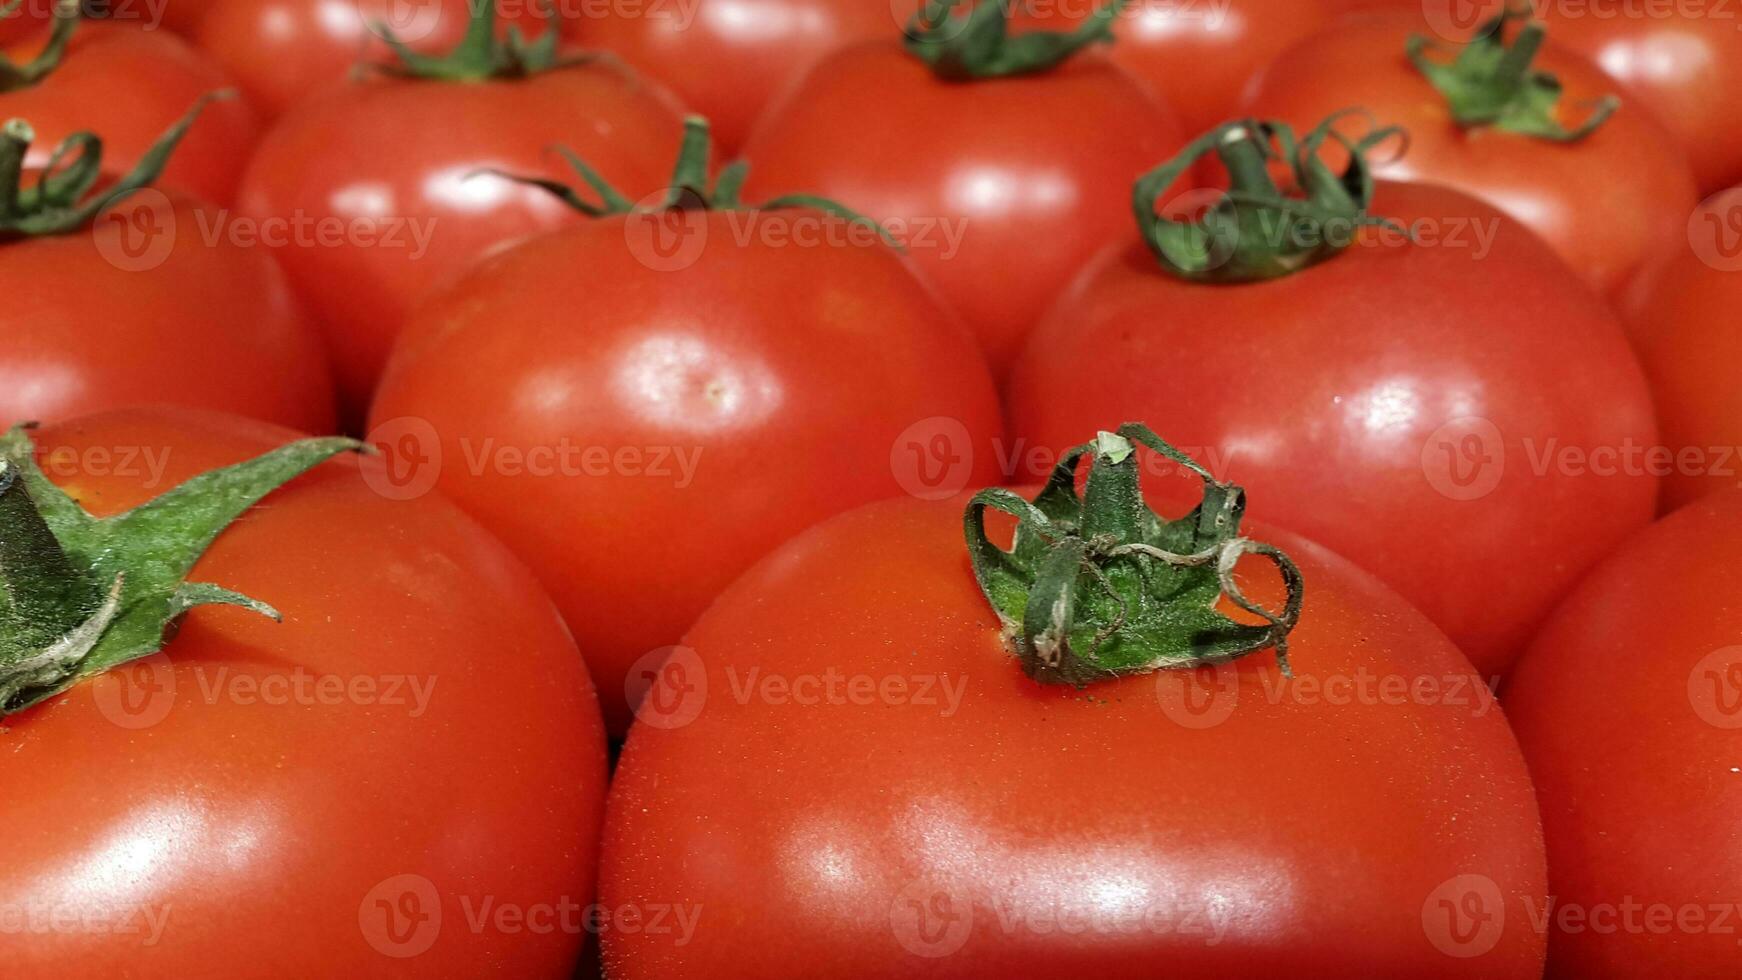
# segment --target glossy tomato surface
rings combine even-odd
[[[1675,247],[1698,195],[1684,155],[1650,113],[1626,102],[1599,130],[1574,143],[1559,143],[1488,127],[1463,128],[1454,123],[1447,101],[1408,60],[1405,51],[1411,33],[1432,37],[1419,12],[1343,22],[1290,48],[1262,72],[1244,106],[1249,113],[1309,127],[1336,112],[1357,106],[1368,115],[1349,117],[1345,127],[1358,134],[1375,125],[1400,125],[1408,132],[1407,151],[1374,161],[1380,178],[1445,184],[1490,202],[1541,235],[1595,289],[1606,294],[1619,290],[1646,264]],[[1563,123],[1574,126],[1592,110],[1590,103],[1615,91],[1614,83],[1580,56],[1556,47],[1554,32],[1535,64],[1563,82]],[[1436,56],[1449,61],[1449,50]]]
[[[217,208],[147,188],[100,213],[91,227],[60,235],[18,240],[0,246],[0,286],[10,298],[0,317],[0,426],[23,420],[53,421],[126,406],[168,403],[234,413],[316,433],[332,432],[336,424],[334,388],[318,330],[298,305],[283,274],[269,254],[229,236],[226,216]]]
[[[1002,430],[993,385],[973,340],[892,252],[861,227],[861,244],[799,243],[814,230],[842,225],[815,212],[694,213],[666,258],[651,244],[674,214],[605,219],[529,241],[488,261],[414,314],[375,406],[370,438],[404,461],[407,491],[433,481],[511,544],[541,574],[588,655],[614,732],[627,726],[635,666],[651,666],[732,579],[768,551],[820,518],[869,501],[905,493],[944,494],[997,479],[991,444]]]
[[[1742,809],[1742,567],[1734,558],[1742,543],[1742,493],[1731,490],[1704,497],[1635,537],[1600,566],[1557,613],[1521,662],[1504,696],[1531,768],[1542,807],[1555,907],[1548,911],[1551,978],[1727,977],[1737,964],[1736,906],[1742,891],[1742,852],[1736,815]]]
[[[1115,40],[1108,52],[1111,59],[1151,85],[1179,113],[1188,132],[1204,132],[1237,115],[1246,85],[1261,68],[1291,45],[1329,24],[1339,12],[1339,0],[1130,0],[1115,23]],[[1082,21],[1096,5],[1085,3],[1035,3],[1027,18],[1018,18],[1018,24],[1070,24]]]
[[[691,0],[687,3],[661,2],[583,6],[566,23],[569,38],[587,48],[608,52],[673,88],[691,109],[710,118],[717,141],[728,152],[742,145],[758,115],[779,92],[817,60],[839,48],[863,41],[897,39],[920,0]]]
[[[1665,504],[1674,508],[1716,488],[1742,487],[1742,331],[1737,330],[1738,311],[1742,309],[1742,192],[1742,188],[1713,196],[1694,214],[1688,226],[1689,243],[1657,269],[1644,276],[1625,302],[1627,322],[1651,383],[1666,446],[1677,454],[1665,469]]]
[[[390,64],[395,56],[383,37],[392,36],[417,52],[439,56],[452,50],[466,33],[472,3],[467,0],[441,0],[431,3],[397,3],[392,0],[219,0],[199,21],[194,35],[199,45],[230,72],[258,110],[275,117],[294,103],[316,96],[375,65]],[[532,37],[552,28],[550,17],[530,4],[499,3],[499,26],[515,25]]]
[[[189,43],[167,32],[146,29],[141,23],[81,23],[60,65],[37,84],[0,94],[0,118],[28,120],[35,134],[26,166],[45,166],[58,143],[75,132],[93,132],[103,139],[103,171],[117,176],[131,171],[144,153],[202,97],[234,87],[231,77]],[[231,204],[260,129],[255,113],[244,99],[228,98],[208,103],[178,146],[159,183],[222,206]],[[40,35],[7,51],[15,61],[27,61],[43,45]]]
[[[1023,77],[967,82],[944,82],[895,43],[871,43],[844,50],[818,64],[761,123],[744,150],[750,163],[749,200],[796,192],[820,194],[889,224],[916,263],[978,335],[996,374],[1001,374],[1039,314],[1097,249],[1133,237],[1128,188],[1141,174],[1170,156],[1183,142],[1174,115],[1131,76],[1093,51],[1080,55],[1055,71]]]
[[[436,496],[396,503],[377,494],[381,462],[333,461],[275,494],[222,534],[191,575],[268,601],[285,615],[281,624],[236,608],[203,608],[189,614],[165,650],[5,720],[0,768],[9,790],[0,801],[11,852],[0,873],[0,901],[10,913],[0,948],[14,975],[71,977],[261,975],[308,976],[570,976],[584,933],[504,928],[498,909],[534,910],[590,901],[605,777],[605,744],[585,666],[546,597],[523,565],[458,509]],[[183,411],[104,414],[48,428],[36,437],[46,472],[90,511],[106,516],[143,502],[200,472],[258,455],[294,437],[278,427]]]
[[[1416,232],[1420,245],[1377,233],[1328,261],[1281,279],[1246,285],[1196,285],[1168,274],[1141,248],[1110,254],[1086,274],[1040,325],[1011,378],[1008,404],[1013,438],[1058,452],[1107,419],[1142,419],[1178,446],[1195,448],[1216,475],[1251,488],[1256,515],[1315,537],[1383,579],[1436,621],[1488,677],[1503,672],[1538,624],[1582,572],[1652,516],[1658,481],[1643,463],[1657,436],[1645,380],[1615,318],[1534,236],[1490,208],[1453,191],[1428,185],[1381,184],[1372,209]]]
[[[607,973],[622,980],[791,976],[1035,978],[1289,976],[1539,976],[1543,942],[1523,914],[1545,887],[1539,828],[1524,763],[1494,701],[1447,639],[1389,590],[1322,549],[1254,526],[1247,532],[1287,547],[1306,575],[1306,611],[1291,644],[1292,682],[1262,653],[1219,668],[1138,676],[1081,689],[1032,683],[1004,648],[998,621],[979,592],[964,552],[961,497],[940,502],[892,501],[851,512],[799,537],[740,579],[700,620],[666,668],[623,753],[608,808],[601,881],[602,902],[700,908],[690,933],[605,934]],[[1255,566],[1246,587],[1268,603],[1275,573]]]
[[[570,181],[575,177],[551,147],[560,145],[575,151],[633,200],[664,186],[681,138],[681,112],[666,92],[602,60],[514,80],[462,83],[373,77],[316,98],[282,117],[264,138],[246,176],[238,210],[258,223],[295,284],[327,329],[347,407],[359,417],[366,406],[403,318],[424,292],[457,276],[484,253],[525,236],[578,220],[579,214],[545,191],[477,171],[483,168]]]

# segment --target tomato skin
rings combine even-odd
[[[58,143],[75,132],[91,131],[103,138],[103,172],[118,176],[132,170],[143,154],[204,95],[234,87],[228,75],[191,45],[169,33],[127,24],[81,23],[60,66],[36,85],[0,94],[0,118],[25,118],[36,135],[25,166],[44,167]],[[240,177],[260,132],[255,112],[245,100],[232,98],[208,103],[177,148],[157,185],[181,190],[223,207],[233,202]],[[30,58],[42,45],[39,37],[8,52],[16,60]]]
[[[764,117],[744,149],[752,167],[746,192],[750,201],[795,192],[821,194],[877,219],[908,221],[910,256],[979,337],[996,374],[1001,376],[1037,316],[1096,250],[1134,237],[1127,188],[1143,173],[1177,151],[1184,141],[1173,114],[1128,74],[1092,51],[1080,54],[1055,71],[1032,76],[958,83],[941,81],[896,43],[873,43],[849,48],[823,60]]]
[[[1742,224],[1742,190],[1712,197],[1695,215],[1688,231],[1713,246],[1706,255],[1686,246],[1666,262],[1644,276],[1629,295],[1623,311],[1650,382],[1667,445],[1671,450],[1696,452],[1697,466],[1678,464],[1665,476],[1665,507],[1674,509],[1716,489],[1739,486],[1741,461],[1731,456],[1742,443],[1742,340],[1735,328],[1736,309],[1742,308],[1742,271],[1729,266],[1722,248],[1727,240],[1733,243]]]
[[[468,928],[464,902],[519,906],[591,899],[605,779],[605,744],[584,662],[526,568],[458,509],[436,496],[401,503],[384,500],[359,476],[382,463],[333,462],[282,490],[221,535],[191,574],[268,600],[286,616],[282,625],[237,609],[195,609],[163,652],[7,719],[0,765],[10,791],[0,801],[12,851],[0,872],[0,900],[9,908],[146,909],[168,917],[159,938],[75,928],[0,932],[0,951],[19,976],[257,976],[263,936],[273,937],[271,972],[287,976],[570,975],[584,936]],[[48,428],[37,437],[46,470],[96,514],[114,514],[202,471],[259,454],[293,437],[275,426],[183,411],[131,411],[95,416]],[[428,952],[411,956],[367,905],[381,882],[403,875],[422,875],[440,898],[445,921]],[[99,451],[144,448],[166,464],[160,481],[105,459]],[[343,679],[345,694],[321,695],[313,680]],[[298,676],[312,679],[299,696],[282,687]],[[423,684],[421,715],[409,686]],[[396,698],[385,685],[405,679]]]
[[[135,405],[170,403],[238,414],[309,432],[332,432],[336,425],[334,388],[318,329],[298,307],[283,273],[268,254],[206,233],[224,226],[220,210],[180,195],[145,189],[99,215],[92,229],[0,245],[0,286],[10,298],[0,317],[0,425],[22,420],[50,421]]]
[[[465,0],[439,0],[402,7],[383,0],[221,0],[199,19],[195,34],[198,44],[233,75],[252,103],[270,118],[278,115],[294,104],[342,84],[354,72],[393,62],[393,50],[371,28],[371,23],[386,23],[395,36],[420,53],[440,55],[452,50],[466,32],[470,4]],[[504,30],[512,23],[533,37],[553,27],[545,16],[524,4],[501,4],[500,23]]]
[[[998,623],[978,591],[964,553],[960,498],[941,502],[885,501],[816,526],[759,564],[717,601],[686,637],[706,692],[666,717],[694,721],[667,729],[639,722],[629,736],[609,801],[601,873],[602,903],[684,903],[704,910],[687,945],[668,935],[604,935],[606,970],[614,978],[811,976],[1114,977],[1183,976],[1345,976],[1358,961],[1383,976],[1539,976],[1543,942],[1524,920],[1521,899],[1545,891],[1539,832],[1528,776],[1498,709],[1476,717],[1471,707],[1350,701],[1340,708],[1266,690],[1285,683],[1263,653],[1223,668],[1200,688],[1192,673],[1140,676],[1078,689],[1031,683],[1002,646]],[[1377,582],[1318,547],[1256,527],[1250,533],[1288,548],[1307,576],[1307,610],[1290,649],[1297,678],[1375,675],[1473,678],[1469,664],[1430,624]],[[1464,960],[1436,949],[1423,926],[1424,906],[1442,882],[1462,874],[1485,874],[1506,897],[1506,925],[1497,947]],[[847,678],[933,678],[932,698],[883,696],[812,703],[761,695],[758,677],[811,678],[831,670]],[[1148,905],[1174,927],[1211,906],[1227,916],[1220,941],[1158,928],[1122,932],[1004,924],[1032,907],[1068,924]],[[972,907],[971,932],[958,944],[931,946],[924,923],[902,932],[900,904],[916,885]],[[1234,699],[1221,723],[1194,730],[1168,714],[1203,692]],[[946,713],[945,681],[959,685],[956,711]]]
[[[267,132],[246,175],[238,209],[252,219],[284,229],[299,220],[342,230],[357,222],[374,231],[368,236],[343,232],[329,239],[288,236],[269,243],[328,333],[346,406],[357,417],[364,412],[403,319],[423,293],[459,275],[484,253],[520,238],[575,222],[580,216],[548,192],[488,175],[467,178],[482,167],[570,181],[574,176],[550,147],[559,143],[575,151],[633,200],[664,185],[681,141],[681,112],[668,94],[609,62],[594,62],[517,80],[455,83],[373,77],[296,107]],[[384,244],[397,227],[396,246]]]
[[[1538,787],[1550,860],[1551,891],[1562,905],[1589,911],[1631,902],[1644,905],[1732,907],[1742,881],[1734,815],[1742,809],[1742,729],[1737,723],[1742,690],[1741,569],[1734,557],[1742,542],[1742,494],[1732,490],[1706,496],[1634,537],[1593,572],[1553,617],[1523,659],[1506,689],[1506,702]],[[1549,935],[1551,977],[1723,977],[1735,974],[1735,932],[1680,926],[1640,928],[1636,910],[1633,928],[1563,928],[1556,919]]]
[[[1697,202],[1696,188],[1684,157],[1662,125],[1640,108],[1625,103],[1602,127],[1577,143],[1562,144],[1485,127],[1465,131],[1453,122],[1447,102],[1409,62],[1404,49],[1411,33],[1428,33],[1419,13],[1344,22],[1291,48],[1266,68],[1249,92],[1245,111],[1263,118],[1278,118],[1309,127],[1335,112],[1357,106],[1370,112],[1373,119],[1350,118],[1347,129],[1362,133],[1373,124],[1403,126],[1409,134],[1408,151],[1391,160],[1376,159],[1375,173],[1385,179],[1439,183],[1459,189],[1499,207],[1546,239],[1599,293],[1614,294],[1648,262],[1671,250],[1682,237],[1686,215]],[[1564,84],[1565,121],[1576,121],[1590,110],[1584,104],[1614,91],[1614,83],[1583,58],[1557,47],[1553,31],[1535,65],[1558,76]]]
[[[613,4],[602,10],[582,10],[566,23],[567,37],[582,46],[607,51],[673,88],[693,110],[709,118],[717,144],[728,154],[742,145],[762,110],[812,63],[837,49],[857,42],[900,38],[906,16],[918,7],[919,0],[868,1],[864,0],[695,0],[688,4],[664,4],[652,3],[632,13]]]
[[[495,257],[421,308],[409,324],[373,412],[374,433],[422,430],[440,442],[439,486],[518,550],[541,575],[586,650],[614,733],[629,724],[624,684],[637,660],[676,641],[719,591],[762,555],[815,520],[881,497],[997,481],[992,441],[1002,433],[996,393],[971,339],[889,248],[771,245],[772,235],[818,217],[813,211],[699,214],[707,242],[689,268],[661,272],[625,247],[626,218],[607,218],[541,237]],[[670,448],[665,473],[619,464],[540,475],[481,456],[493,446],[534,451],[564,445],[583,449]],[[897,444],[916,428],[948,439],[956,456],[972,461],[926,478],[902,469]],[[685,481],[680,453],[690,453],[691,475]]]
[[[0,13],[0,45],[8,45],[43,32],[49,23],[52,15],[53,4],[37,1],[24,3],[9,13]]]
[[[1443,187],[1380,183],[1372,211],[1406,224],[1429,218],[1445,243],[1438,246],[1358,246],[1291,277],[1250,285],[1195,285],[1166,273],[1140,248],[1109,255],[1088,271],[1036,330],[1010,380],[1008,406],[1012,435],[1028,444],[1062,451],[1106,418],[1142,419],[1178,446],[1200,448],[1213,472],[1250,489],[1263,517],[1310,535],[1384,579],[1444,629],[1486,677],[1503,672],[1539,622],[1585,569],[1652,516],[1658,481],[1649,470],[1626,468],[1610,476],[1560,463],[1564,447],[1623,449],[1657,444],[1651,404],[1641,370],[1614,318],[1536,238],[1483,204]],[[1452,231],[1466,218],[1468,240],[1483,226],[1496,231],[1486,252],[1452,245]],[[1480,454],[1464,457],[1469,435],[1477,436]],[[1462,426],[1463,418],[1485,419],[1489,426]]]
[[[1106,51],[1112,60],[1152,86],[1180,114],[1187,133],[1203,133],[1238,115],[1243,89],[1258,71],[1291,45],[1328,25],[1338,12],[1339,0],[1222,0],[1216,3],[1173,0],[1136,0],[1128,5],[1115,23],[1115,43]],[[1061,18],[1031,15],[1017,22],[1044,23]],[[1090,9],[1082,5],[1066,5],[1077,11]],[[1041,9],[1059,9],[1045,4]]]

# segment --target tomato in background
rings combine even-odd
[[[1738,958],[1735,930],[1727,926],[1742,888],[1742,852],[1736,848],[1736,814],[1742,811],[1742,563],[1742,492],[1731,490],[1705,496],[1634,537],[1599,566],[1557,612],[1519,664],[1505,691],[1505,704],[1533,773],[1542,810],[1550,868],[1549,976],[1555,978],[1725,977],[1733,973]]]
[[[628,694],[709,603],[745,568],[810,523],[860,503],[905,493],[952,493],[973,481],[996,482],[992,442],[1002,430],[996,393],[972,338],[876,237],[855,245],[799,237],[836,221],[818,211],[720,211],[608,217],[530,240],[489,259],[410,318],[371,416],[371,433],[517,549],[543,578],[588,656],[613,733],[626,730],[635,697]],[[668,254],[655,250],[667,219],[681,223],[682,244]]]
[[[15,8],[6,11],[6,4],[0,4],[0,45],[9,45],[34,35],[44,30],[51,20],[55,4],[52,0],[21,0]]]
[[[1353,132],[1375,125],[1400,125],[1408,132],[1407,150],[1374,168],[1380,178],[1445,184],[1487,201],[1539,233],[1596,290],[1608,296],[1619,292],[1641,268],[1676,249],[1697,194],[1687,163],[1667,131],[1647,112],[1627,102],[1589,135],[1563,143],[1487,124],[1459,125],[1448,102],[1405,53],[1412,33],[1441,43],[1418,12],[1342,22],[1288,50],[1266,68],[1251,89],[1245,107],[1252,115],[1304,123],[1356,106],[1369,115],[1350,117],[1345,127]],[[1557,47],[1558,35],[1552,30],[1535,64],[1565,85],[1558,121],[1570,129],[1595,110],[1589,103],[1615,91],[1613,82],[1580,56]],[[1452,53],[1429,51],[1428,57],[1447,62]]]
[[[1154,161],[1175,152],[1184,141],[1174,114],[1130,74],[1089,49],[1049,70],[1014,76],[962,80],[942,78],[895,40],[849,47],[819,62],[763,119],[743,150],[754,166],[746,192],[754,199],[801,191],[831,197],[877,220],[898,222],[911,259],[976,333],[997,377],[1003,374],[1033,322],[1090,257],[1109,244],[1130,240],[1130,202],[1123,190]]]
[[[276,234],[269,243],[328,333],[349,422],[361,420],[404,316],[427,291],[456,277],[481,256],[520,238],[576,221],[574,213],[546,192],[482,174],[482,168],[559,178],[568,174],[553,146],[578,152],[634,198],[661,186],[682,131],[681,111],[669,94],[606,58],[515,77],[485,77],[457,81],[369,74],[285,113],[263,139],[245,177],[238,211]]]
[[[1237,115],[1243,92],[1255,74],[1289,46],[1329,25],[1339,11],[1339,0],[1128,0],[1115,25],[1115,42],[1107,51],[1109,58],[1149,84],[1178,112],[1187,132],[1204,131]],[[1037,4],[1035,15],[1020,19],[1042,24],[1059,20],[1057,4]],[[1065,4],[1063,8],[1079,15],[1086,3]]]
[[[102,134],[106,163],[116,175],[133,169],[144,152],[201,97],[233,87],[231,77],[193,46],[174,35],[129,22],[87,22],[80,23],[60,64],[36,84],[0,93],[0,118],[24,118],[35,130],[37,151],[27,159],[26,166],[45,167],[50,150],[71,133],[90,130]],[[220,207],[230,205],[259,133],[257,117],[245,99],[227,99],[209,104],[181,144],[160,182],[163,186],[182,190]],[[6,50],[15,62],[30,61],[47,39],[41,35]]]
[[[1197,448],[1218,476],[1251,488],[1255,517],[1308,534],[1385,580],[1447,632],[1485,677],[1503,673],[1539,623],[1582,572],[1653,515],[1658,481],[1620,454],[1656,445],[1656,433],[1646,381],[1614,315],[1534,236],[1493,209],[1446,187],[1380,182],[1370,212],[1433,238],[1423,245],[1371,231],[1342,253],[1285,277],[1247,283],[1199,283],[1176,277],[1141,247],[1108,254],[1091,267],[1039,325],[1010,378],[1007,404],[1013,438],[1058,451],[1107,418],[1143,418],[1178,445]],[[1599,458],[1621,469],[1599,470]]]
[[[0,948],[13,975],[79,978],[258,974],[266,957],[285,976],[570,976],[585,937],[579,930],[503,930],[494,916],[470,928],[467,910],[590,902],[606,775],[605,742],[584,663],[535,580],[509,552],[442,497],[390,502],[372,488],[386,485],[380,460],[339,460],[294,481],[222,533],[193,569],[193,580],[218,583],[275,605],[283,623],[239,609],[207,608],[191,611],[163,650],[5,719],[0,771],[9,789],[0,802],[10,847],[0,878],[0,901],[11,909],[83,916],[70,928],[4,930]],[[255,456],[294,437],[285,429],[200,413],[129,411],[89,417],[44,429],[36,444],[49,475],[99,517],[135,506],[204,471]],[[75,925],[117,923],[124,914],[135,931]]]
[[[353,73],[391,60],[392,50],[372,28],[380,24],[412,49],[426,54],[451,49],[466,33],[470,0],[440,0],[407,4],[386,0],[217,0],[199,22],[194,36],[199,45],[235,77],[250,101],[269,117],[280,114],[292,105],[343,83]],[[501,30],[513,24],[534,35],[548,28],[549,16],[530,3],[505,4]]]
[[[1665,475],[1665,504],[1675,508],[1717,488],[1742,486],[1742,397],[1742,330],[1738,330],[1738,314],[1742,309],[1742,187],[1711,197],[1692,217],[1687,228],[1689,243],[1660,267],[1644,277],[1628,297],[1624,312],[1651,385],[1667,449],[1677,454]]]
[[[1260,528],[1253,533],[1288,550],[1306,581],[1306,608],[1290,644],[1292,682],[1264,655],[1198,671],[1165,671],[1076,687],[1036,684],[1019,669],[968,565],[958,499],[884,501],[831,520],[796,538],[735,582],[685,637],[686,689],[671,691],[664,714],[636,722],[610,794],[601,868],[601,902],[703,909],[690,932],[605,934],[605,969],[618,980],[799,976],[1021,978],[1294,976],[1539,977],[1544,943],[1524,914],[1545,892],[1540,833],[1527,771],[1509,730],[1467,661],[1430,623],[1370,576],[1306,541]],[[1437,701],[1323,696],[1358,677],[1464,692]],[[1275,572],[1259,569],[1249,591],[1271,604]],[[1446,920],[1474,900],[1476,919]]]
[[[689,0],[685,2],[650,2],[639,4],[611,4],[602,9],[581,9],[566,22],[567,37],[585,48],[606,51],[670,87],[694,110],[710,119],[722,148],[729,153],[742,145],[758,115],[780,91],[823,55],[853,43],[896,36],[921,0]]]

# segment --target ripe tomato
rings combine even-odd
[[[1535,780],[1544,820],[1554,905],[1545,909],[1551,977],[1720,977],[1732,974],[1738,958],[1734,922],[1742,872],[1734,815],[1742,810],[1742,571],[1734,557],[1742,545],[1742,494],[1732,490],[1704,497],[1635,537],[1598,567],[1560,609],[1526,654],[1506,691],[1506,703]]]
[[[43,31],[51,19],[55,4],[50,0],[22,0],[14,7],[7,9],[7,4],[0,4],[0,45],[9,45]]]
[[[1306,582],[1306,609],[1290,645],[1292,681],[1261,655],[1198,671],[1166,671],[1077,687],[1037,684],[1019,670],[964,555],[961,497],[943,502],[887,501],[833,519],[796,538],[741,578],[699,620],[670,664],[666,711],[641,716],[625,747],[609,802],[601,868],[602,904],[704,909],[689,932],[606,933],[603,959],[612,978],[820,976],[957,977],[1346,976],[1359,968],[1390,976],[1539,976],[1543,944],[1522,913],[1545,890],[1540,834],[1527,773],[1509,730],[1465,658],[1419,614],[1369,576],[1302,539],[1280,536]],[[1447,924],[1474,899],[1476,919]],[[1396,696],[1413,684],[1445,696]]]
[[[93,226],[66,234],[28,238],[0,245],[0,286],[11,298],[0,315],[0,422],[70,418],[101,410],[162,402],[236,413],[311,432],[332,432],[336,424],[333,387],[318,330],[300,310],[279,267],[264,250],[239,245],[227,235],[224,214],[181,195],[146,189],[102,211]]]
[[[1381,124],[1400,125],[1408,132],[1408,151],[1375,167],[1382,178],[1445,184],[1494,204],[1544,237],[1598,292],[1615,293],[1647,262],[1671,249],[1681,238],[1685,217],[1698,198],[1685,161],[1666,131],[1647,113],[1626,103],[1592,133],[1568,144],[1487,125],[1460,126],[1449,103],[1411,62],[1405,51],[1412,33],[1434,38],[1419,13],[1344,22],[1291,48],[1262,72],[1246,102],[1247,111],[1260,117],[1312,122],[1349,107],[1361,107]],[[1536,66],[1557,76],[1566,88],[1558,118],[1569,129],[1594,110],[1587,104],[1613,92],[1613,82],[1579,56],[1556,48],[1552,31]],[[1358,130],[1371,124],[1351,116],[1347,127]],[[1430,58],[1446,61],[1449,55],[1428,53]]]
[[[1742,335],[1736,330],[1736,311],[1742,308],[1742,192],[1741,188],[1712,197],[1694,215],[1688,227],[1690,244],[1644,278],[1628,298],[1625,313],[1651,385],[1667,448],[1678,454],[1665,482],[1665,503],[1677,507],[1715,488],[1742,486],[1742,360]]]
[[[86,21],[79,27],[60,65],[35,84],[0,93],[0,118],[23,118],[30,122],[39,138],[27,166],[44,167],[53,148],[74,132],[91,131],[102,134],[106,163],[116,175],[133,169],[147,149],[200,98],[233,85],[226,73],[186,42],[166,32],[143,29],[139,26]],[[244,100],[231,99],[210,103],[180,146],[159,183],[221,206],[230,205],[259,131],[254,112]],[[7,50],[13,61],[28,61],[45,43],[40,36]]]
[[[719,144],[729,152],[742,145],[760,111],[788,84],[819,58],[849,44],[892,36],[918,6],[919,0],[653,0],[637,5],[611,4],[581,11],[566,22],[567,36],[580,45],[609,52],[674,89],[689,107],[711,119]]]
[[[1628,461],[1656,442],[1651,406],[1642,374],[1613,315],[1531,234],[1493,209],[1448,188],[1381,182],[1371,210],[1424,236],[1422,245],[1372,232],[1337,257],[1283,278],[1247,284],[1203,284],[1177,278],[1140,247],[1104,256],[1046,316],[1011,376],[1008,404],[1013,437],[1058,452],[1104,418],[1144,418],[1180,445],[1199,448],[1216,474],[1252,488],[1264,518],[1308,534],[1374,573],[1409,599],[1452,637],[1486,677],[1503,672],[1535,627],[1582,572],[1653,514],[1657,480]]]
[[[652,667],[721,589],[754,561],[806,525],[851,506],[904,492],[954,492],[971,480],[993,480],[991,442],[1000,432],[999,408],[988,372],[970,337],[890,250],[877,243],[802,242],[798,236],[833,222],[816,211],[675,214],[683,245],[663,258],[644,235],[675,215],[606,218],[533,239],[492,259],[420,308],[410,321],[374,409],[372,438],[399,450],[408,436],[435,483],[518,550],[540,574],[585,648],[614,733],[628,727],[633,666]]]
[[[236,609],[196,608],[161,652],[95,678],[5,721],[0,767],[9,790],[0,801],[12,851],[0,872],[0,902],[9,912],[0,952],[16,975],[70,977],[248,975],[262,969],[262,937],[272,936],[271,971],[288,975],[484,975],[567,977],[585,938],[577,931],[502,930],[495,911],[590,902],[605,779],[605,743],[584,664],[533,577],[499,544],[440,496],[395,503],[378,496],[380,462],[331,462],[279,492],[220,535],[191,575],[273,604],[283,623]],[[292,438],[278,427],[183,411],[131,411],[90,417],[44,430],[36,441],[48,475],[100,517],[138,505],[198,473],[255,456]]]
[[[1742,24],[1730,4],[1637,3],[1630,0],[1584,0],[1577,3],[1536,1],[1535,6],[1558,46],[1584,55],[1620,84],[1626,96],[1637,100],[1663,122],[1688,155],[1701,189],[1710,192],[1742,182],[1742,130],[1735,125],[1734,106],[1742,92]],[[1466,3],[1470,0],[1431,0],[1430,11],[1445,3]],[[1483,0],[1484,7],[1498,6],[1501,0]]]
[[[1155,161],[1176,151],[1183,141],[1175,116],[1128,73],[1089,50],[1053,70],[1024,76],[966,81],[945,81],[894,41],[857,45],[824,59],[764,117],[743,152],[754,165],[748,192],[752,199],[799,191],[822,194],[879,220],[892,221],[913,260],[977,334],[997,376],[1002,374],[1037,316],[1096,250],[1131,238],[1128,197],[1108,190],[1126,186]]]
[[[681,133],[681,111],[669,95],[606,59],[525,76],[461,82],[371,75],[287,112],[265,136],[245,178],[238,209],[260,223],[298,290],[320,317],[337,361],[341,392],[352,415],[361,417],[406,312],[428,289],[455,277],[487,251],[528,235],[572,222],[575,215],[547,192],[476,172],[485,167],[560,178],[566,171],[550,148],[557,143],[576,151],[633,196],[660,187]]]
[[[468,22],[469,0],[439,0],[406,4],[385,0],[218,0],[199,21],[194,36],[201,47],[233,75],[252,103],[267,116],[277,116],[293,104],[343,83],[361,64],[386,63],[393,52],[372,25],[383,25],[398,39],[422,54],[450,50],[464,35]],[[534,35],[548,27],[547,15],[531,4],[505,4],[504,21]]]
[[[1290,46],[1328,25],[1338,11],[1339,0],[1132,0],[1126,4],[1115,27],[1116,41],[1108,51],[1111,59],[1151,85],[1179,113],[1188,132],[1202,132],[1237,115],[1244,87],[1260,69]],[[1061,17],[1037,15],[1061,10],[1080,20],[1085,4],[1036,4],[1033,22],[1056,22]]]

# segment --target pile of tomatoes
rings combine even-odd
[[[1742,63],[1742,14],[1722,4],[1593,0],[11,0],[0,23],[0,828],[0,959],[10,977],[310,976],[716,978],[1309,976],[1728,977],[1742,972]]]

